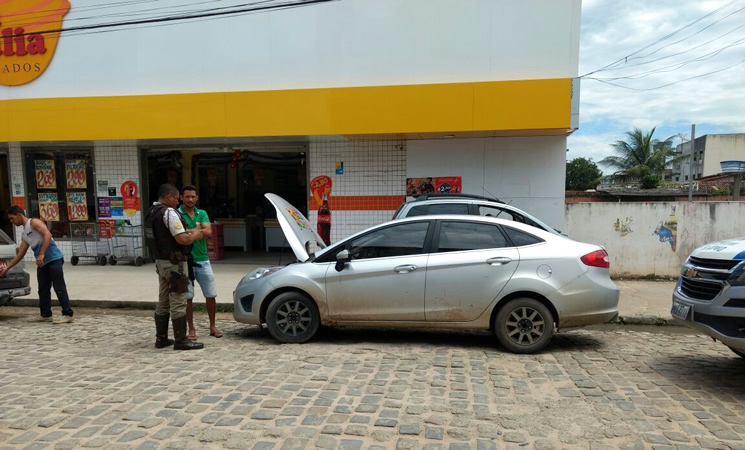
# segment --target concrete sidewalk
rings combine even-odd
[[[158,296],[158,287],[154,264],[148,264],[138,267],[131,265],[102,266],[82,264],[75,266],[65,262],[64,269],[68,290],[74,307],[131,308],[154,309]],[[620,322],[632,324],[665,324],[671,321],[670,311],[672,294],[676,281],[614,280],[621,291],[619,306]],[[276,264],[276,258],[272,256],[271,261],[262,261],[256,264],[219,262],[213,263],[218,295],[217,300],[218,304],[232,305],[232,294],[237,284],[242,277],[256,268]],[[29,296],[17,298],[10,304],[20,306],[38,306],[38,298],[35,266],[27,262],[26,269],[31,275],[32,292]],[[205,303],[198,287],[195,303]],[[56,298],[53,293],[53,306],[57,308]]]

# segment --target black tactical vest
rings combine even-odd
[[[167,260],[171,260],[175,258],[179,261],[186,261],[190,251],[189,246],[183,246],[177,242],[166,225],[163,219],[166,211],[170,207],[161,203],[157,203],[152,205],[147,214],[145,220],[145,233],[151,253],[155,259]],[[182,225],[186,231],[186,224],[179,214]]]

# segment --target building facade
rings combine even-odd
[[[277,246],[274,214],[262,196],[271,191],[306,210],[313,225],[325,191],[332,214],[331,241],[389,219],[409,193],[432,189],[495,196],[536,215],[554,227],[563,228],[566,138],[578,124],[578,59],[581,0],[528,1],[488,0],[433,2],[426,0],[347,0],[301,4],[291,8],[273,8],[274,1],[252,9],[237,1],[224,1],[219,13],[173,0],[160,1],[156,10],[134,1],[102,5],[92,0],[55,0],[54,14],[45,16],[9,1],[0,6],[0,29],[10,29],[0,48],[0,169],[10,176],[1,201],[24,206],[30,215],[44,217],[63,248],[75,241],[76,233],[92,233],[81,224],[95,224],[102,239],[142,222],[142,211],[154,200],[160,183],[196,184],[203,208],[225,225],[225,245],[246,250]]]
[[[713,134],[705,135],[695,139],[694,150],[694,158],[691,171],[690,159],[683,162],[678,166],[673,168],[672,181],[683,181],[694,180],[722,173],[720,161],[735,160],[745,160],[745,133],[735,133],[733,134]],[[691,142],[681,144],[676,147],[676,155],[691,155]]]

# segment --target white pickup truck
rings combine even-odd
[[[673,294],[671,314],[676,322],[695,329],[723,343],[741,357],[745,358],[745,237],[741,237],[707,244],[694,250],[682,267],[681,274]]]

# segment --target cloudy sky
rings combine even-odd
[[[584,77],[581,83],[579,129],[568,138],[568,161],[577,157],[592,158],[595,162],[613,154],[609,144],[625,138],[625,132],[637,126],[646,132],[657,126],[654,136],[662,139],[681,133],[689,138],[692,123],[696,123],[696,136],[718,133],[745,133],[745,0],[582,0],[582,14],[579,75],[593,73]],[[598,78],[624,87],[613,86],[590,78]],[[608,65],[611,70],[598,71]]]

